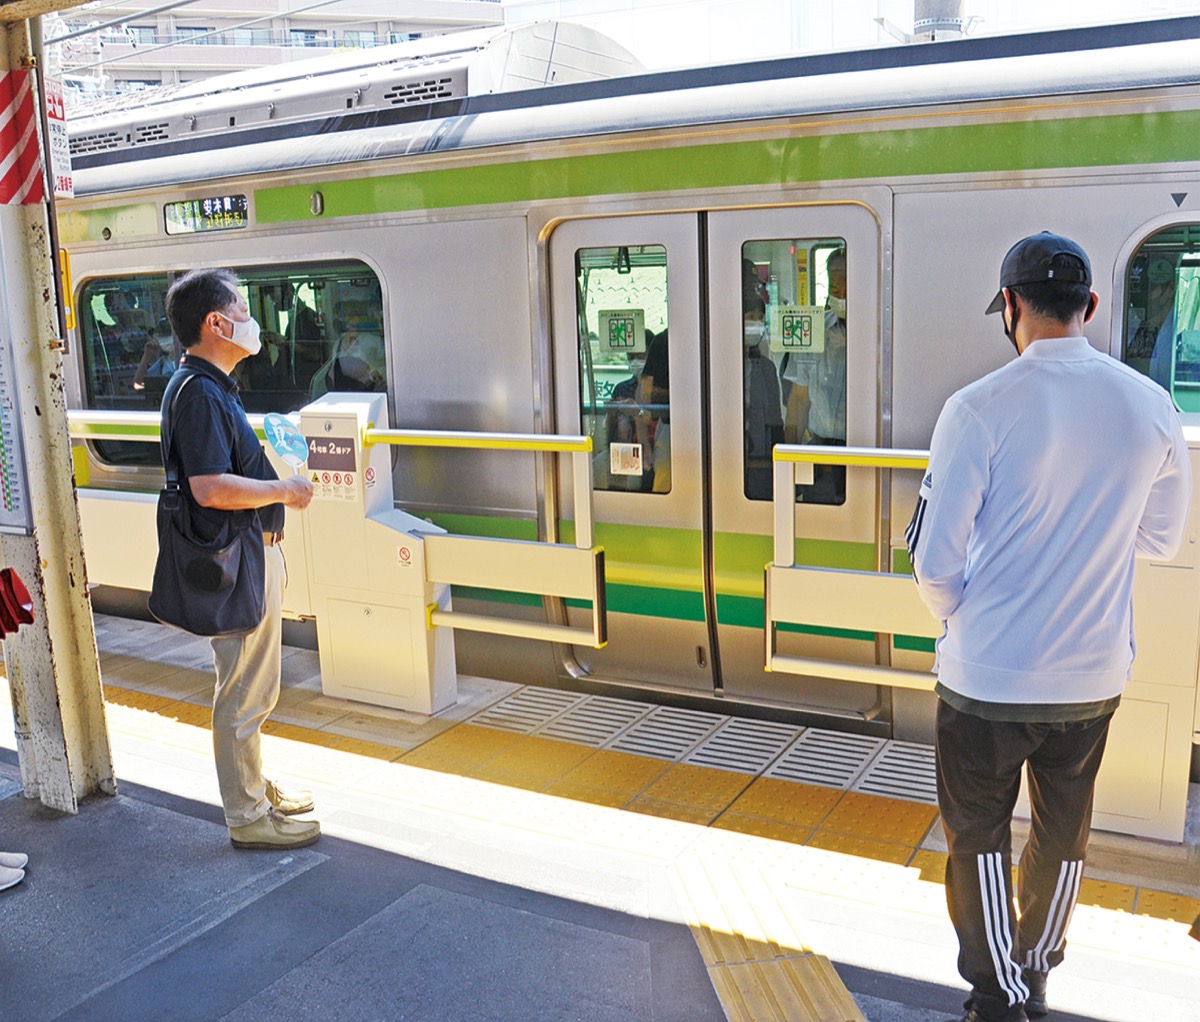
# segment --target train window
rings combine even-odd
[[[579,249],[576,254],[581,430],[594,439],[593,488],[667,494],[671,488],[667,281],[667,253],[662,245]]]
[[[1128,266],[1126,284],[1125,336],[1123,359],[1127,364],[1152,378],[1170,392],[1179,409],[1189,412],[1200,411],[1200,224],[1172,226],[1151,236],[1135,252]]]
[[[749,499],[770,500],[773,492],[772,449],[778,442],[842,446],[846,445],[846,247],[843,238],[750,241],[742,247],[744,461],[744,492]],[[797,486],[797,501],[840,506],[845,500],[845,466],[814,466],[813,484]]]
[[[327,391],[385,391],[387,386],[383,303],[380,282],[362,262],[342,261],[291,267],[235,267],[251,313],[261,324],[262,352],[241,362],[234,373],[248,413],[293,412]],[[82,287],[79,302],[85,402],[89,408],[132,411],[158,411],[164,387],[175,367],[181,350],[173,339],[165,313],[165,293],[176,274],[161,273],[90,279]],[[123,465],[158,464],[158,446],[142,442],[96,441],[95,450],[104,461]]]

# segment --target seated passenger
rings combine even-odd
[[[346,303],[338,322],[341,331],[332,356],[314,375],[311,391],[313,397],[332,391],[382,391],[386,385],[386,354],[376,315],[370,310],[360,307],[360,303]]]
[[[753,290],[744,289],[743,297],[744,385],[744,492],[749,499],[771,499],[773,492],[773,475],[772,452],[775,445],[783,441],[783,419],[778,373],[769,355],[765,318],[766,305],[761,296]]]
[[[174,339],[167,321],[164,316],[159,322],[156,336],[148,339],[145,343],[140,361],[135,371],[132,384],[135,391],[147,391],[147,381],[155,381],[149,388],[152,393],[160,393],[165,387],[166,380],[173,374],[176,364],[174,356]]]

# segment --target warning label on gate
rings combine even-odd
[[[351,501],[358,499],[358,495],[355,484],[355,477],[353,473],[324,471],[310,473],[310,480],[314,487],[314,499],[329,499]]]

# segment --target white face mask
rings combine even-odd
[[[756,321],[748,321],[744,323],[744,343],[747,348],[752,348],[759,345],[765,334],[765,323]]]
[[[830,309],[839,320],[846,320],[846,299],[837,297],[830,295],[828,299],[828,304]]]
[[[253,318],[243,321],[234,320],[225,314],[218,312],[217,314],[231,324],[232,328],[231,336],[226,339],[247,351],[249,355],[255,355],[261,350],[262,346],[260,335],[260,324]]]

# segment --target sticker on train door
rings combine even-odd
[[[635,443],[611,443],[610,448],[610,473],[614,475],[643,476],[642,445]]]

